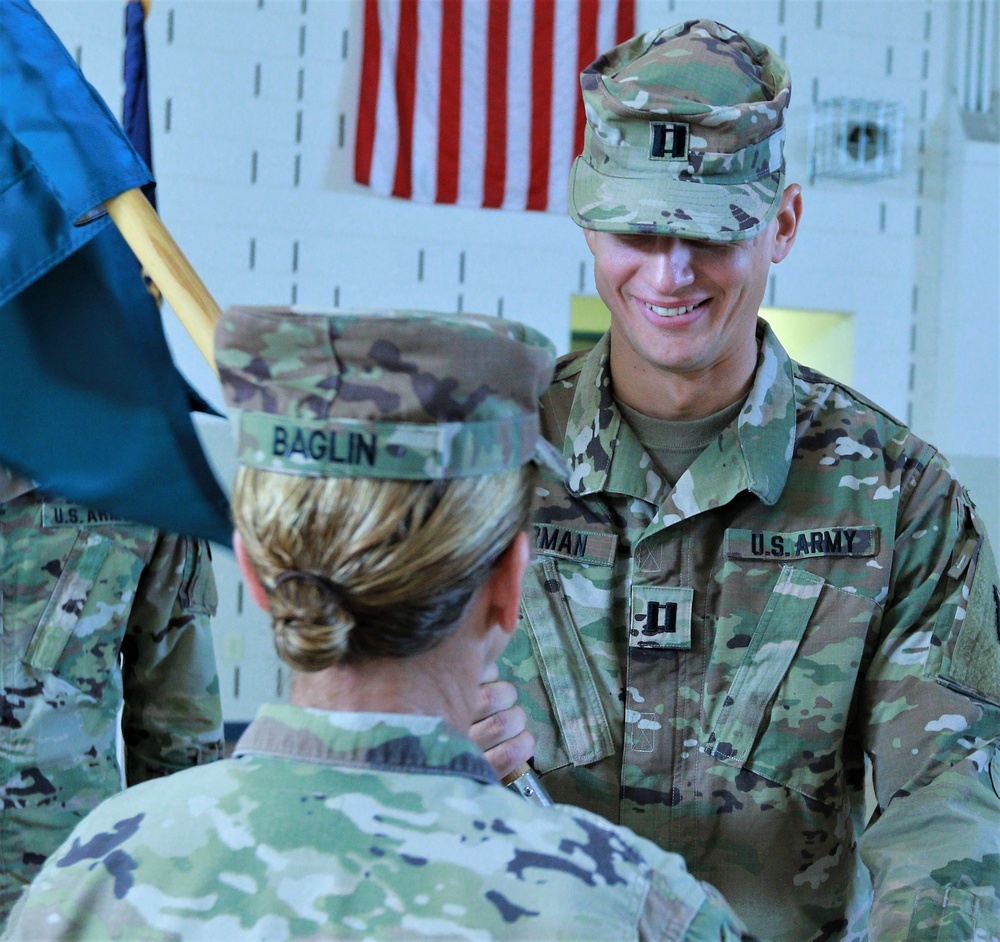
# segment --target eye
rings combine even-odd
[[[651,251],[656,249],[657,245],[657,236],[645,233],[632,232],[628,233],[614,234],[615,241],[620,245],[630,250],[637,251]]]
[[[714,241],[699,241],[692,242],[693,250],[704,255],[710,255],[716,257],[722,257],[729,256],[738,251],[742,243]]]

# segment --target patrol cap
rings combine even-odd
[[[568,198],[571,216],[583,228],[619,233],[651,233],[714,241],[741,241],[757,234],[775,216],[783,190],[784,113],[790,98],[790,74],[784,61],[770,48],[713,20],[699,19],[640,35],[611,49],[582,71],[581,84],[587,119],[583,152],[572,165]]]
[[[533,461],[544,464],[563,477],[566,473],[562,458],[540,433],[536,400],[550,383],[554,361],[553,344],[538,331],[516,322],[480,315],[450,315],[419,311],[357,310],[311,313],[291,308],[239,306],[225,311],[216,329],[215,350],[220,378],[235,430],[238,462],[247,466],[295,475],[426,480],[493,474]]]

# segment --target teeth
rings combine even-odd
[[[658,306],[646,303],[646,305],[649,310],[658,316],[666,318],[676,317],[687,313],[693,310],[697,305],[693,305],[673,308]]]

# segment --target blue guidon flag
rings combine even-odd
[[[97,92],[87,82],[66,49],[27,0],[1,0],[0,5],[0,463],[36,480],[43,490],[121,517],[149,523],[164,529],[229,543],[231,529],[226,498],[207,462],[189,416],[189,387],[174,365],[165,340],[159,310],[144,284],[139,263],[101,208],[104,201],[127,190],[152,184],[152,175]]]

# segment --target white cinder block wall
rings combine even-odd
[[[956,112],[957,60],[970,7],[989,8],[989,0],[637,0],[640,31],[706,15],[749,32],[786,56],[794,78],[786,153],[791,179],[804,183],[804,225],[791,257],[773,271],[767,304],[853,312],[856,326],[855,385],[949,454],[987,518],[995,543],[1000,544],[1000,295],[997,234],[1000,211],[999,145],[966,141]],[[530,322],[548,334],[562,352],[568,347],[570,295],[594,292],[588,253],[582,235],[566,217],[424,206],[371,196],[350,183],[360,41],[360,0],[154,0],[147,27],[155,168],[161,216],[220,304],[267,303],[325,307],[402,306],[492,313]],[[839,97],[899,103],[904,113],[902,173],[868,184],[810,177],[809,121],[813,103]],[[228,721],[247,720],[261,701],[285,694],[285,678],[271,649],[267,622],[244,596],[229,552],[218,550],[215,557],[222,601],[215,631]],[[116,113],[121,113],[122,4],[119,0],[36,0],[38,6]],[[169,311],[165,323],[178,363],[209,400],[221,407],[218,383]],[[202,430],[226,480],[233,470],[224,423],[207,421]]]

